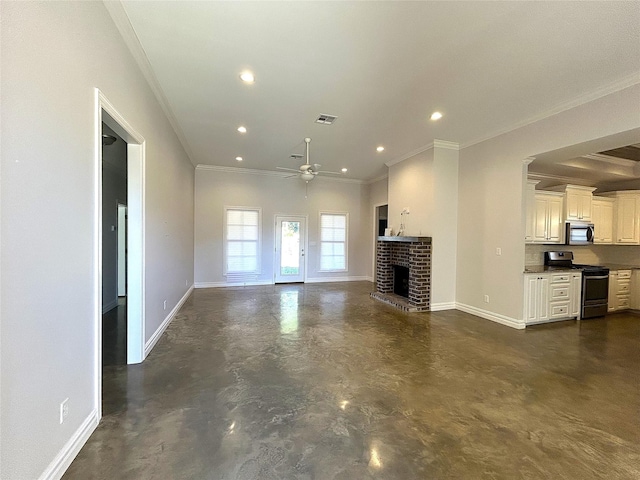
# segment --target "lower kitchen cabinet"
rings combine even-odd
[[[625,310],[637,307],[632,307],[632,299],[635,303],[636,297],[635,292],[632,296],[632,273],[638,270],[619,270],[617,271],[610,271],[609,278],[608,312],[613,312]]]
[[[555,273],[525,274],[524,320],[527,325],[580,317],[581,272],[567,272],[565,273]]]
[[[630,308],[637,310],[640,310],[640,269],[636,269],[632,271],[631,285]]]

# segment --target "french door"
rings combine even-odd
[[[286,216],[276,215],[275,224],[276,233],[275,246],[275,266],[274,279],[275,283],[285,283],[304,282],[305,276],[305,251],[306,221],[305,217],[295,216]]]

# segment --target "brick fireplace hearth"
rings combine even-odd
[[[431,264],[431,237],[380,236],[377,240],[376,259],[376,291],[371,294],[372,298],[382,301],[407,312],[418,312],[430,310]],[[394,293],[394,265],[409,268],[409,286],[408,299]]]

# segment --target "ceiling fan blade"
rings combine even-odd
[[[300,170],[292,169],[290,168],[277,166],[276,168],[280,170],[282,170],[294,172],[298,173],[299,171]]]
[[[318,172],[313,172],[315,173],[335,175],[342,175],[344,174],[340,172],[324,171],[316,171]]]
[[[295,175],[290,175],[283,178],[287,179],[294,178],[294,177],[298,177],[298,174],[293,174]]]

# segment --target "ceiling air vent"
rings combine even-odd
[[[332,125],[337,118],[337,116],[328,115],[326,114],[321,114],[315,121],[315,123],[323,124],[326,125]]]

